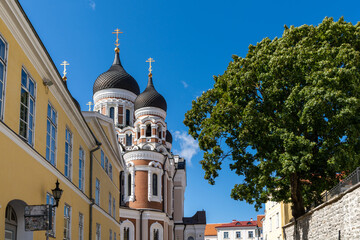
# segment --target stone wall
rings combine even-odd
[[[284,237],[285,240],[339,240],[337,239],[346,240],[351,240],[360,239],[360,182],[351,188],[339,195],[313,209],[301,217],[296,220],[297,232],[295,235],[295,223],[291,222],[283,227]]]

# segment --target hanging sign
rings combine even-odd
[[[50,205],[31,205],[25,207],[25,212],[24,216],[25,220],[25,230],[28,231],[34,231],[51,230],[52,210],[52,206]]]

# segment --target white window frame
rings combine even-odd
[[[36,95],[36,81],[32,78],[30,74],[25,68],[26,67],[22,67],[21,72],[21,78],[20,85],[21,83],[20,94],[20,106],[19,127],[19,136],[25,140],[29,145],[34,146],[35,125]],[[23,89],[28,95],[28,105],[26,106],[21,102],[21,93]],[[21,111],[22,105],[26,107],[27,109],[27,122],[26,122],[21,119]],[[26,127],[26,137],[22,135],[20,130],[22,121],[23,122],[24,122]],[[29,85],[30,82],[33,82],[34,86],[34,95],[32,96],[31,97]],[[26,85],[25,87],[22,83],[22,79],[23,71],[26,75]],[[33,102],[33,113],[31,114],[30,111],[30,103],[31,99]],[[30,114],[33,120],[31,128],[29,127],[30,123],[29,124],[30,118]],[[29,134],[30,130],[32,133],[31,138],[29,138]]]
[[[110,191],[109,193],[108,208],[108,212],[111,217],[112,215],[112,195]]]
[[[224,239],[228,239],[229,237],[229,232],[223,232],[223,237]]]
[[[95,205],[96,203],[99,207],[100,205],[100,194],[101,190],[100,185],[101,187],[100,182],[100,180],[96,178],[95,185]]]
[[[52,219],[53,229],[49,231],[49,234],[50,236],[55,238],[56,230],[56,207],[52,207]],[[52,194],[48,193],[46,193],[46,204],[55,205],[55,200]]]
[[[57,161],[57,123],[58,113],[50,102],[48,102],[47,117],[47,124],[46,143],[46,154],[45,156],[47,160],[48,161],[54,166],[58,165],[57,164],[56,159]],[[55,134],[54,138],[53,139],[52,132],[52,127],[54,128]],[[48,160],[47,154],[49,150],[49,158]],[[48,129],[48,128],[48,123],[49,121],[50,129]],[[53,152],[54,158],[54,159],[51,158]],[[53,119],[53,114],[55,114],[55,119]],[[50,109],[50,119],[49,116],[49,107]],[[48,138],[51,141],[49,142],[48,143]],[[52,151],[52,148],[54,148],[54,151]],[[52,144],[54,141],[54,147],[53,144]]]
[[[85,156],[85,152],[84,150],[80,145],[79,150],[79,189],[84,192],[85,188]]]
[[[1,59],[0,57],[0,63],[2,63],[4,67],[3,78],[3,80],[1,84],[3,85],[2,90],[2,92],[0,92],[0,120],[3,120],[4,118],[5,97],[6,80],[7,76],[8,52],[8,44],[4,37],[0,34],[0,39],[4,44],[5,46],[4,59]]]
[[[153,237],[154,239],[153,234],[154,230],[158,230],[159,232],[159,240],[163,240],[163,226],[158,222],[153,223],[150,227],[150,240],[154,240]]]
[[[127,164],[127,171],[125,171],[125,192],[125,197],[124,201],[127,202],[131,202],[135,201],[135,168],[133,163],[131,162]],[[128,191],[128,175],[131,174],[131,193],[129,196]]]
[[[241,231],[236,231],[235,233],[235,237],[238,239],[242,238],[241,237]],[[239,232],[239,237],[238,235]]]
[[[81,213],[79,213],[79,240],[84,240],[84,215]]]
[[[161,164],[158,162],[153,161],[149,163],[148,168],[148,201],[159,202],[161,203],[163,199],[162,196],[161,192],[162,182],[163,169],[161,168]],[[157,176],[157,186],[158,192],[157,196],[153,195],[153,174],[156,174]]]
[[[71,238],[71,206],[67,204],[64,204],[64,233],[63,240],[70,240]],[[69,233],[65,235],[66,230]],[[68,222],[65,221],[68,220]],[[67,214],[68,212],[68,216]]]
[[[134,238],[135,228],[133,223],[127,219],[121,223],[120,228],[120,239],[122,239],[124,235],[124,230],[125,228],[129,228],[129,236],[130,234],[129,240],[134,240]]]
[[[254,231],[250,230],[248,232],[248,238],[254,238]],[[252,237],[249,235],[252,234]]]
[[[101,225],[98,223],[96,223],[96,240],[101,240]]]
[[[72,170],[73,148],[73,135],[69,128],[70,127],[66,127],[65,132],[65,144],[64,161],[64,176],[70,180],[72,179]],[[66,171],[66,155],[68,158],[68,171]],[[66,146],[68,143],[68,153],[66,153]],[[68,141],[67,136],[69,134],[70,134],[70,141]]]

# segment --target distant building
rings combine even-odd
[[[292,219],[291,210],[291,205],[287,203],[279,202],[281,203],[270,201],[268,201],[265,205],[265,218],[263,222],[263,232],[264,240],[280,240],[284,239],[282,229],[283,226],[290,222],[291,217]]]
[[[263,240],[262,233],[263,233],[262,226],[262,220],[264,217],[263,215],[259,215],[256,221],[251,220],[249,221],[240,221],[234,220],[230,223],[211,224],[207,224],[205,230],[205,240],[247,240],[245,239],[252,240]]]

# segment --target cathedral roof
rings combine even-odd
[[[146,107],[156,107],[161,109],[165,111],[167,110],[167,105],[166,101],[163,96],[156,91],[154,85],[153,86],[152,76],[153,75],[149,74],[149,78],[147,86],[145,90],[139,95],[138,96],[135,101],[134,106],[135,111],[141,108]]]
[[[166,130],[166,142],[172,143],[173,140],[172,135],[170,132],[171,131]]]
[[[115,56],[114,61],[112,65],[109,70],[101,74],[96,80],[93,86],[93,93],[97,93],[95,92],[105,89],[113,88],[124,89],[134,93],[134,94],[139,95],[140,91],[139,86],[135,79],[129,74],[126,72],[121,63],[119,55],[119,51],[115,51]]]

